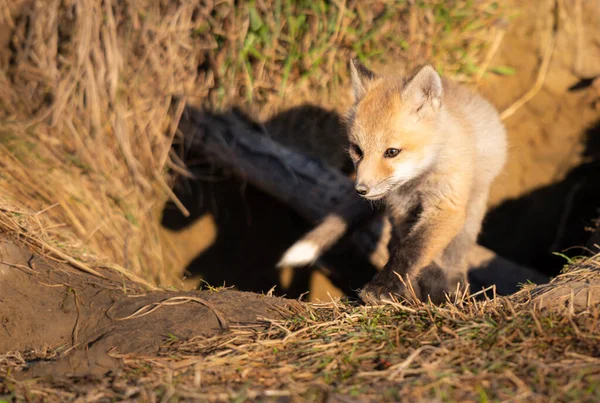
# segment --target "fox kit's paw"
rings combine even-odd
[[[359,296],[363,302],[370,304],[375,304],[396,299],[405,298],[411,300],[418,299],[424,302],[430,301],[435,304],[442,304],[446,299],[446,294],[448,290],[448,280],[446,275],[440,267],[432,263],[431,265],[423,269],[410,284],[410,287],[407,287],[409,279],[403,278],[402,281],[396,272],[389,270],[383,270],[374,277],[372,281],[365,285],[359,292]]]
[[[406,287],[401,281],[396,273],[390,270],[384,270],[376,275],[373,280],[366,284],[359,292],[359,296],[364,303],[375,305],[386,301],[390,301],[408,296]]]
[[[433,263],[425,268],[419,273],[418,279],[418,283],[421,295],[421,299],[425,302],[429,300],[434,304],[438,305],[446,301],[446,293],[448,293],[448,278],[446,274],[437,264]]]

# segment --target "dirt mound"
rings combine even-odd
[[[32,363],[22,376],[28,377],[47,374],[76,375],[103,374],[120,364],[108,355],[110,351],[126,354],[130,353],[156,355],[166,340],[184,340],[194,337],[209,337],[237,327],[249,328],[264,326],[266,319],[281,319],[291,314],[290,308],[299,307],[294,301],[228,290],[181,292],[151,290],[109,270],[99,270],[103,278],[80,272],[63,263],[46,259],[4,238],[0,243],[0,315],[2,323],[0,351],[39,351],[51,346],[55,352],[52,363]]]
[[[528,287],[514,296],[480,301],[459,298],[441,307],[405,302],[376,307],[359,306],[338,301],[311,305],[283,299],[227,290],[188,292],[150,290],[112,271],[99,269],[100,277],[84,273],[64,263],[49,260],[4,238],[1,245],[0,284],[0,318],[2,325],[0,343],[0,398],[23,396],[36,401],[130,399],[151,400],[156,398],[213,401],[268,399],[342,401],[350,399],[433,399],[470,400],[484,395],[488,399],[563,398],[567,401],[593,401],[598,399],[598,351],[600,287],[600,263],[598,259],[581,262],[546,286]],[[546,304],[549,300],[559,303],[565,310]]]

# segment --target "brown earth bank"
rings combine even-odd
[[[2,236],[0,243],[0,313],[1,323],[0,352],[19,351],[37,351],[52,347],[56,354],[51,362],[30,362],[22,376],[27,377],[47,375],[62,376],[101,375],[120,365],[109,354],[113,349],[123,354],[130,353],[156,355],[166,340],[188,339],[192,337],[208,337],[228,331],[233,327],[264,327],[265,320],[289,317],[301,305],[295,301],[230,290],[183,292],[152,290],[110,270],[97,269],[101,277],[78,271],[65,263],[42,257]]]
[[[520,14],[510,25],[494,60],[498,64],[511,66],[516,70],[513,76],[491,76],[481,82],[481,92],[492,99],[501,111],[506,109],[519,97],[534,87],[539,77],[541,84],[533,98],[505,119],[509,140],[509,160],[505,170],[493,187],[489,212],[480,241],[498,253],[522,264],[531,266],[551,275],[555,275],[565,262],[564,258],[551,254],[559,251],[571,257],[586,253],[582,249],[590,235],[589,228],[600,214],[596,193],[597,179],[600,174],[600,156],[598,144],[600,136],[600,93],[592,83],[600,74],[600,2],[580,1],[552,1],[518,2]],[[547,70],[543,69],[542,63],[546,56],[550,57]]]

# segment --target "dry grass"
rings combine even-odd
[[[212,85],[205,94],[206,106],[213,108],[242,102],[254,114],[261,118],[266,118],[283,105],[288,106],[317,97],[320,104],[329,107],[340,107],[340,98],[347,98],[347,62],[350,57],[358,57],[368,65],[386,61],[396,63],[400,60],[409,63],[432,62],[441,73],[450,74],[458,81],[469,81],[479,72],[493,38],[505,28],[508,11],[501,2],[485,0],[480,2],[431,0],[414,2],[384,0],[372,1],[322,1],[261,0],[244,2],[235,6],[228,1],[203,11],[207,21],[194,32],[215,51],[207,53],[200,78]]]
[[[143,278],[115,263],[102,261],[94,254],[90,254],[82,243],[72,237],[68,231],[53,232],[53,228],[47,226],[47,221],[43,217],[47,210],[33,212],[22,207],[18,207],[0,197],[0,236],[17,242],[25,246],[34,253],[41,255],[51,261],[67,264],[77,270],[103,278],[107,278],[97,269],[107,269],[143,286],[147,290],[157,289],[154,285]]]
[[[12,42],[14,47],[11,64],[5,67],[1,76],[2,100],[0,132],[1,187],[4,197],[13,203],[36,211],[47,209],[40,217],[50,223],[44,228],[55,233],[62,224],[91,252],[123,266],[155,283],[172,283],[172,257],[160,243],[158,214],[170,191],[165,174],[171,163],[168,155],[175,128],[170,125],[171,95],[185,92],[194,85],[196,60],[190,56],[185,33],[192,29],[193,6],[158,8],[146,7],[148,18],[145,23],[125,2],[118,6],[98,1],[56,1],[23,8],[19,17],[13,20]]]
[[[10,48],[0,50],[0,185],[3,201],[33,211],[45,211],[36,217],[56,248],[65,237],[79,241],[81,252],[121,266],[157,285],[178,284],[177,259],[161,238],[158,218],[165,201],[171,196],[169,173],[184,171],[170,152],[179,105],[173,102],[174,94],[216,110],[236,103],[262,117],[295,103],[305,94],[319,97],[324,105],[340,101],[340,87],[346,95],[346,59],[356,55],[370,62],[398,57],[408,60],[431,59],[447,73],[463,80],[471,78],[486,55],[486,47],[495,35],[489,28],[504,20],[505,12],[494,1],[420,1],[332,2],[250,1],[234,6],[234,1],[212,2],[61,0],[39,2],[3,0],[1,18],[10,39]]]
[[[13,374],[39,361],[54,360],[65,355],[49,347],[0,355],[0,401],[77,401],[86,402],[131,399],[142,401],[248,401],[283,398],[287,401],[311,401],[337,398],[341,401],[397,400],[420,401],[431,399],[438,401],[597,401],[600,397],[600,254],[593,258],[571,261],[551,284],[539,286],[529,285],[514,296],[494,299],[464,297],[440,307],[414,302],[403,302],[380,307],[366,307],[347,301],[335,301],[324,304],[307,304],[286,321],[263,320],[264,329],[230,325],[229,331],[217,336],[182,339],[166,333],[159,354],[150,356],[112,354],[123,360],[123,368],[100,377],[15,380]],[[68,255],[57,255],[47,248],[47,241],[38,221],[38,214],[6,208],[0,212],[0,232],[17,236],[35,249],[54,259],[69,259]],[[87,258],[74,249],[73,254],[83,261]],[[60,250],[70,250],[66,242]]]
[[[430,399],[437,401],[597,401],[600,397],[600,305],[576,306],[560,311],[538,308],[532,286],[511,297],[477,300],[467,298],[439,307],[416,303],[399,303],[381,307],[366,307],[338,301],[319,305],[307,305],[306,310],[285,321],[265,321],[265,330],[233,326],[230,332],[210,338],[196,337],[183,341],[174,336],[166,337],[160,355],[151,357],[123,356],[125,370],[97,379],[90,379],[84,382],[39,380],[24,382],[7,381],[0,393],[6,396],[26,396],[31,399],[95,401],[103,399],[136,399],[148,401],[247,401],[283,398],[287,401],[323,401],[336,396],[342,401],[422,401]],[[598,257],[570,267],[565,274],[555,280],[555,286],[566,286],[573,276],[598,285],[600,278],[600,261]],[[0,366],[5,372],[25,367],[27,360],[52,359],[56,354],[51,350],[0,355]]]

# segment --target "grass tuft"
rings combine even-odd
[[[265,107],[269,113],[284,103],[295,103],[309,92],[314,98],[315,92],[323,104],[338,106],[340,93],[346,93],[347,61],[352,57],[357,57],[368,65],[402,61],[408,63],[432,62],[444,74],[450,75],[460,81],[471,81],[478,72],[493,37],[505,25],[504,21],[510,17],[508,8],[498,1],[452,1],[430,0],[414,2],[392,0],[356,2],[336,1],[288,1],[250,1],[235,5],[229,2],[220,3],[211,10],[202,10],[208,18],[194,31],[199,40],[211,44],[206,52],[201,75],[214,83],[207,94],[206,103],[209,107],[220,109],[233,103],[242,104],[259,115]]]

